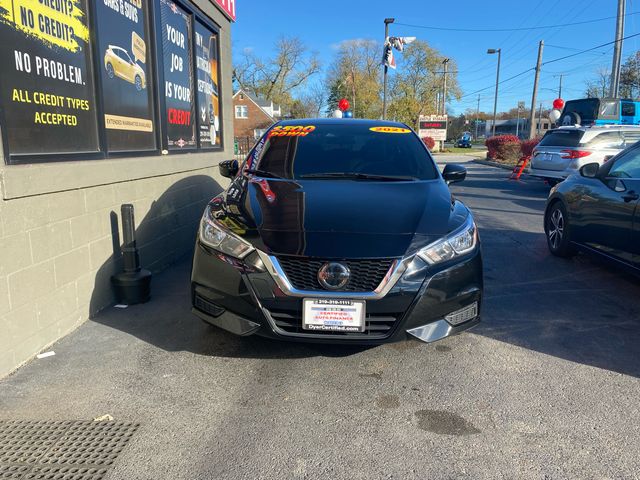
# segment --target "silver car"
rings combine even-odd
[[[640,140],[640,126],[623,125],[608,125],[604,126],[564,126],[548,131],[534,149],[529,169],[529,175],[545,179],[550,185],[554,185],[575,173],[585,164],[597,162],[601,165],[609,159],[629,146]]]

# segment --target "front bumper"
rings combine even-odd
[[[445,320],[445,316],[477,302],[478,310],[481,306],[483,285],[481,252],[479,247],[467,256],[452,263],[431,267],[417,259],[382,298],[366,299],[366,331],[361,333],[311,332],[301,329],[302,297],[286,295],[267,271],[251,271],[238,262],[206,247],[198,242],[195,250],[192,271],[192,297],[193,313],[207,322],[239,335],[256,334],[276,339],[303,342],[375,345],[415,338],[430,342],[458,333],[479,323],[480,315],[455,326]]]

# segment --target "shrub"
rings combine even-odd
[[[487,156],[492,159],[510,162],[516,162],[519,158],[521,154],[520,141],[518,137],[514,135],[499,135],[486,139],[485,144],[488,150]]]
[[[427,137],[429,136],[422,138],[422,140],[427,147],[430,151],[434,149],[435,145],[435,140],[431,137]]]
[[[522,155],[525,156],[531,156],[534,148],[539,142],[542,139],[538,137],[539,138],[535,138],[528,140],[523,141],[520,146]]]

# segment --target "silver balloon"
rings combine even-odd
[[[343,114],[341,110],[337,109],[335,111],[334,109],[333,116],[336,118],[343,118]]]
[[[558,123],[556,122],[560,119],[561,113],[561,111],[557,109],[553,109],[549,114],[549,119],[554,123]]]

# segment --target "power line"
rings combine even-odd
[[[616,43],[616,40],[609,42],[565,56],[554,59],[541,63],[541,66],[545,65],[569,58],[606,46]],[[507,82],[523,75],[535,69],[534,66],[519,73],[497,83],[500,84]],[[474,95],[483,91],[495,87],[495,82],[494,84],[464,95],[460,97],[460,99],[468,97],[466,96]],[[636,33],[622,38],[621,40],[624,40],[635,37],[640,36],[640,33]]]
[[[527,73],[531,71],[536,69],[532,67],[528,69],[499,82],[498,83],[499,85],[514,79]],[[471,95],[474,95],[488,89],[496,87],[495,86],[495,82],[494,84],[489,86],[464,95],[459,98],[461,99]]]
[[[466,32],[502,32],[525,31],[539,30],[544,29],[564,27],[588,24],[595,23],[617,18],[617,16],[612,16],[578,22],[551,25],[515,28],[502,28],[480,29],[452,28],[410,24],[395,22],[395,25],[399,25],[414,28],[445,31]],[[638,15],[640,12],[632,12],[625,15],[626,16]]]
[[[542,63],[544,65],[552,63],[569,58],[601,48],[605,46],[611,45],[617,42],[617,39],[594,47],[577,52],[576,53],[550,60]],[[635,37],[640,36],[640,33],[636,33],[622,38],[620,41]]]

